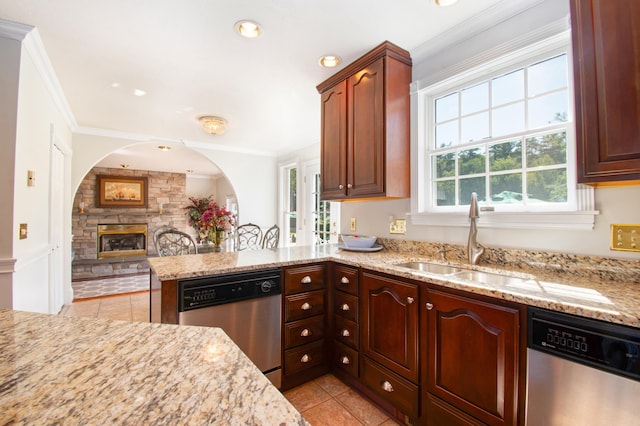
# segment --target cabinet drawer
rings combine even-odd
[[[314,290],[325,288],[324,271],[324,265],[310,265],[308,266],[304,266],[285,269],[284,274],[284,282],[285,294],[291,294]]]
[[[344,266],[340,265],[336,265],[334,272],[334,289],[342,291],[358,296],[358,269]]]
[[[428,424],[438,426],[484,426],[485,424],[447,403],[434,396],[431,394],[427,393],[423,400],[424,402],[424,411],[426,415]]]
[[[335,338],[339,341],[348,345],[358,350],[359,342],[359,331],[357,323],[343,318],[339,316],[334,316],[335,324]]]
[[[358,352],[355,350],[345,345],[335,341],[335,351],[334,358],[335,366],[345,371],[353,377],[358,378]]]
[[[339,292],[336,292],[335,297],[334,306],[334,310],[335,314],[340,316],[346,319],[356,322],[358,317],[358,298],[354,296]]]
[[[324,335],[324,315],[314,317],[285,324],[284,335],[285,349],[287,349],[322,339]]]
[[[324,289],[315,291],[291,295],[285,296],[284,317],[286,321],[292,321],[307,318],[324,313]]]
[[[284,356],[284,375],[292,375],[315,366],[317,366],[325,363],[325,356],[324,343],[323,340],[311,343],[292,349],[286,350]]]
[[[396,374],[363,356],[361,380],[372,390],[377,394],[388,401],[400,410],[411,417],[417,417],[419,413],[419,387]]]

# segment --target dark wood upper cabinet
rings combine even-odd
[[[409,90],[412,62],[408,52],[389,42],[384,42],[316,87],[321,96],[321,199],[329,200],[375,198],[406,198],[410,196],[410,103]]]
[[[592,184],[640,179],[640,2],[636,0],[571,0],[571,13],[574,65],[576,126],[578,164],[578,182]]]

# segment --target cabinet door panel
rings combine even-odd
[[[466,298],[430,290],[427,294],[427,301],[434,306],[428,312],[428,326],[427,383],[428,391],[486,423],[500,425],[517,423],[518,371],[518,347],[519,311]]]
[[[418,289],[416,285],[366,272],[362,272],[361,281],[362,289],[361,293],[363,314],[361,318],[362,347],[365,355],[373,359],[384,366],[412,381],[418,383]]]
[[[321,149],[321,194],[323,200],[344,198],[347,193],[347,118],[347,100],[346,81],[342,81],[329,91],[322,93],[321,100],[321,136],[322,140]]]
[[[348,104],[348,112],[350,119],[348,130],[348,164],[350,168],[348,174],[348,196],[365,196],[384,195],[384,149],[384,63],[384,59],[380,59],[348,79],[348,88],[350,96]]]
[[[589,183],[640,179],[640,59],[640,11],[640,3],[636,0],[571,0],[571,11],[574,63],[576,130],[578,153],[578,182]]]

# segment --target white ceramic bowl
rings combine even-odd
[[[344,245],[348,248],[369,248],[373,247],[376,242],[377,238],[376,236],[371,236],[355,234],[349,235],[343,235],[343,241]]]

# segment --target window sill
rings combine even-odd
[[[592,230],[595,224],[595,218],[600,211],[576,211],[574,212],[523,212],[519,213],[507,212],[481,212],[477,225],[480,228],[519,229]],[[469,227],[469,218],[467,213],[418,213],[410,215],[411,225]]]

